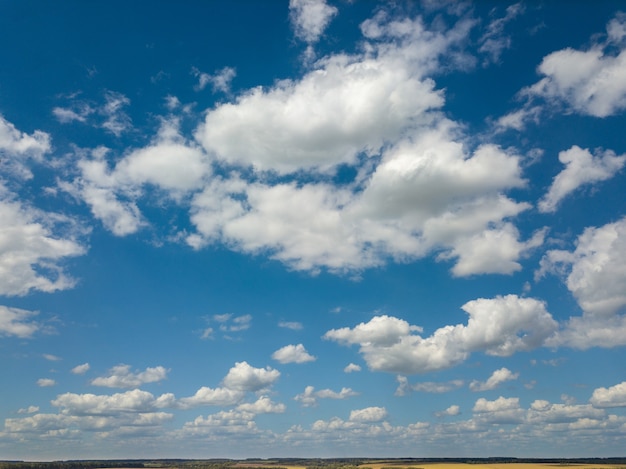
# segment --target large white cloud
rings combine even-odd
[[[626,407],[626,381],[625,381],[608,388],[602,387],[595,389],[589,402],[595,407],[601,408],[620,407]]]
[[[605,42],[595,44],[585,51],[568,48],[551,53],[543,59],[537,70],[545,77],[524,91],[531,96],[540,96],[552,101],[564,103],[576,112],[597,117],[606,117],[617,113],[626,108],[626,52],[623,39],[617,32],[623,29],[626,19],[622,16],[618,16],[609,23],[607,30],[608,34]]]
[[[308,353],[302,344],[292,345],[291,344],[281,348],[277,350],[272,354],[272,358],[278,361],[283,364],[292,363],[305,363],[315,361],[316,357]]]
[[[132,372],[130,365],[120,364],[112,368],[106,376],[94,378],[91,382],[92,385],[114,388],[133,388],[141,386],[143,384],[161,381],[167,378],[167,369],[161,366],[148,368],[141,372]]]
[[[257,368],[253,367],[245,362],[237,362],[229,371],[222,381],[221,386],[216,388],[204,387],[200,388],[193,396],[179,399],[176,404],[182,408],[190,408],[198,406],[213,405],[227,406],[238,404],[243,400],[248,392],[258,392],[268,389],[280,376],[280,372],[269,367],[263,368]]]
[[[592,346],[609,347],[626,344],[626,316],[622,314],[626,301],[626,217],[599,227],[587,227],[576,241],[576,247],[573,251],[559,250],[549,250],[541,260],[541,267],[537,273],[537,278],[549,271],[563,276],[568,289],[572,292],[583,311],[583,315],[579,317],[573,316],[552,341],[554,345],[565,345],[585,349]]]
[[[145,147],[132,150],[113,164],[109,161],[111,157],[109,149],[100,147],[88,152],[80,152],[77,164],[80,175],[70,183],[61,183],[61,187],[89,205],[93,215],[117,236],[124,236],[138,231],[146,222],[137,205],[137,200],[144,195],[144,186],[151,186],[156,188],[173,200],[178,201],[186,194],[200,188],[211,171],[210,161],[203,151],[196,145],[186,142],[179,132],[179,120],[173,118],[162,120],[160,128],[152,142]]]
[[[322,267],[335,271],[357,270],[382,264],[390,258],[406,260],[422,257],[439,248],[441,260],[458,260],[452,271],[458,276],[486,273],[512,273],[522,268],[519,261],[525,252],[540,245],[544,239],[542,229],[526,241],[519,240],[519,231],[507,220],[530,208],[529,204],[511,200],[502,193],[508,189],[524,187],[525,181],[521,178],[520,157],[492,145],[484,145],[471,152],[457,140],[459,129],[453,122],[444,119],[403,139],[384,151],[381,161],[362,181],[362,190],[336,187],[326,183],[282,183],[271,185],[259,182],[249,183],[238,177],[214,180],[192,200],[192,221],[199,231],[187,237],[187,242],[195,247],[220,240],[244,252],[258,253],[264,252],[296,269],[315,271]]]
[[[328,170],[344,163],[354,164],[359,153],[374,154],[386,142],[398,138],[404,130],[429,119],[424,114],[443,105],[442,94],[434,89],[434,82],[423,76],[434,69],[439,58],[453,45],[466,37],[469,27],[464,23],[446,32],[426,30],[421,20],[390,21],[380,15],[364,24],[362,29],[371,41],[360,54],[351,55],[341,54],[327,56],[316,63],[315,68],[299,80],[281,80],[268,89],[254,88],[238,97],[236,102],[221,104],[207,113],[204,124],[198,129],[196,137],[207,150],[223,161],[286,174],[304,169]]]
[[[626,161],[626,155],[616,156],[614,152],[608,150],[594,156],[587,150],[574,145],[568,150],[559,153],[559,161],[567,167],[555,176],[548,192],[540,201],[538,207],[541,212],[552,212],[556,210],[558,205],[562,199],[583,185],[597,182],[609,179],[622,169]]]
[[[479,299],[468,302],[461,308],[469,314],[468,325],[458,324],[445,326],[436,330],[431,336],[424,338],[414,333],[421,330],[415,326],[411,326],[405,321],[387,316],[374,317],[369,323],[362,323],[353,328],[334,329],[327,332],[323,338],[350,345],[358,344],[365,360],[372,370],[406,374],[419,373],[447,368],[463,362],[471,353],[480,351],[490,355],[506,356],[540,347],[557,330],[557,323],[547,311],[543,303],[535,299],[510,295],[491,299]]]
[[[77,231],[69,219],[58,214],[47,213],[24,205],[14,200],[12,195],[5,190],[0,180],[0,218],[3,222],[0,226],[0,295],[24,295],[34,290],[49,292],[67,289],[74,286],[75,281],[64,272],[63,259],[84,254],[85,249],[77,240]],[[63,234],[55,234],[55,230]]]

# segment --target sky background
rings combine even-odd
[[[626,12],[623,2],[364,2],[310,0],[270,1],[41,2],[27,1],[0,4],[0,459],[156,458],[517,456],[526,457],[624,456],[626,436]]]

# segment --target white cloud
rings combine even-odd
[[[222,381],[221,386],[216,388],[204,387],[200,388],[193,396],[179,399],[175,405],[184,409],[200,406],[214,405],[223,406],[240,404],[248,392],[259,392],[267,389],[280,377],[280,372],[269,367],[265,368],[254,368],[246,362],[237,362]],[[263,408],[272,409],[276,412],[280,412],[280,405],[274,405],[268,398],[258,399],[257,404],[242,404],[246,413],[264,413],[253,410]]]
[[[328,171],[343,163],[355,163],[360,153],[372,154],[380,150],[384,143],[398,138],[406,128],[428,121],[427,111],[442,107],[443,101],[441,93],[434,90],[434,83],[422,76],[435,66],[436,60],[452,44],[462,39],[467,32],[463,27],[445,33],[434,33],[425,29],[420,19],[416,19],[400,34],[389,24],[378,24],[379,28],[392,35],[401,44],[389,47],[386,43],[373,45],[370,53],[352,56],[342,55],[329,56],[317,62],[316,68],[297,81],[283,80],[268,89],[254,88],[239,96],[235,102],[222,104],[208,111],[203,125],[198,128],[196,137],[208,151],[222,161],[286,174],[305,169]]]
[[[31,319],[34,316],[38,315],[38,312],[36,312],[0,305],[0,336],[13,336],[21,338],[29,338],[42,329],[44,326],[40,323]]]
[[[469,385],[470,390],[475,392],[480,391],[484,391],[496,389],[501,383],[512,380],[516,380],[520,373],[514,373],[504,367],[494,371],[487,381],[483,383],[476,380],[472,381]]]
[[[505,16],[492,20],[487,26],[486,31],[479,40],[479,52],[489,56],[489,60],[485,61],[485,65],[490,62],[498,62],[503,51],[511,47],[511,38],[504,34],[504,29],[507,23],[508,23],[518,16],[523,13],[525,8],[522,2],[507,6]]]
[[[69,219],[59,214],[43,212],[14,201],[13,195],[7,192],[0,181],[0,218],[2,222],[0,229],[0,295],[24,295],[34,290],[50,292],[72,288],[76,282],[64,273],[63,262],[66,258],[84,254],[85,248],[77,242],[78,231]],[[55,234],[52,230],[57,230],[64,235]]]
[[[255,368],[249,365],[246,361],[238,362],[229,371],[223,381],[223,385],[230,389],[255,392],[269,387],[279,378],[280,372],[270,367],[262,368]]]
[[[131,388],[140,386],[147,383],[159,382],[167,378],[167,371],[164,367],[160,366],[149,368],[141,372],[132,373],[130,365],[120,364],[110,369],[108,376],[95,378],[91,382],[92,385],[114,388]]]
[[[486,423],[497,424],[504,424],[509,423],[514,424],[523,422],[525,414],[524,410],[519,406],[519,398],[515,397],[511,398],[505,398],[501,396],[492,402],[482,397],[476,401],[472,411],[477,415],[479,419]]]
[[[591,184],[609,179],[624,167],[626,160],[626,154],[619,156],[609,150],[593,155],[587,150],[574,145],[568,150],[559,153],[559,161],[565,165],[565,169],[556,175],[548,192],[539,202],[538,207],[541,212],[554,212],[562,199],[583,185]]]
[[[129,130],[133,127],[129,116],[124,112],[123,108],[130,104],[130,100],[120,92],[108,91],[105,94],[105,103],[99,111],[105,119],[101,127],[118,137],[123,133]]]
[[[71,369],[71,373],[81,375],[89,371],[90,367],[89,363],[83,363],[85,364],[78,365]]]
[[[547,272],[555,273],[563,276],[568,289],[572,292],[583,311],[582,317],[572,317],[564,327],[551,342],[552,345],[564,345],[584,349],[595,346],[610,347],[626,344],[626,316],[620,314],[626,304],[626,229],[626,217],[600,227],[589,227],[577,238],[575,251],[557,250],[549,250],[540,261],[541,269],[535,274],[539,278]]]
[[[414,384],[410,384],[407,377],[399,375],[395,378],[398,382],[398,386],[395,392],[395,396],[403,396],[408,395],[411,391],[431,393],[446,393],[461,387],[466,383],[462,380],[454,380],[446,382],[419,382]]]
[[[383,407],[369,407],[365,408],[351,411],[349,419],[352,422],[358,422],[362,423],[377,422],[381,421],[387,417],[387,410]]]
[[[89,116],[96,111],[88,103],[77,102],[71,108],[57,107],[53,108],[52,112],[59,122],[64,123],[70,123],[75,121],[83,123],[86,123]]]
[[[594,44],[587,50],[564,49],[554,52],[543,58],[538,70],[544,77],[540,81],[523,91],[526,95],[543,97],[550,101],[566,104],[576,112],[597,117],[608,117],[626,108],[626,52],[621,36],[626,20],[623,15],[619,15],[608,24],[608,37],[605,43]]]
[[[63,359],[60,357],[56,356],[52,354],[43,354],[43,356],[46,360],[51,361],[60,361]]]
[[[32,405],[27,408],[23,408],[18,410],[18,414],[30,414],[38,412],[41,409],[37,406],[32,406]]]
[[[306,386],[304,392],[295,396],[294,399],[299,402],[305,407],[309,407],[316,406],[318,402],[318,399],[328,399],[341,400],[358,395],[358,393],[349,388],[344,387],[338,392],[327,389],[316,391],[313,386]]]
[[[57,384],[55,380],[54,379],[46,378],[42,378],[37,380],[37,385],[40,387],[51,387],[56,385]]]
[[[343,371],[346,373],[359,372],[361,371],[361,366],[358,365],[353,363],[350,363],[345,367]]]
[[[302,344],[295,345],[288,345],[281,348],[277,350],[272,354],[272,358],[278,361],[283,364],[292,363],[298,363],[298,364],[310,362],[316,360],[316,358],[308,353]]]
[[[456,416],[460,414],[460,406],[456,405],[451,405],[451,406],[444,410],[445,411],[437,412],[435,415],[439,417],[452,416]]]
[[[594,407],[603,408],[622,407],[626,407],[626,381],[625,381],[608,388],[602,387],[595,389],[589,401]]]
[[[424,338],[413,332],[422,332],[417,326],[410,326],[406,321],[387,316],[377,316],[368,323],[361,323],[352,329],[346,328],[327,331],[324,338],[348,345],[358,344],[368,367],[373,370],[407,374],[427,372],[451,367],[465,361],[470,353],[480,351],[490,355],[508,356],[519,351],[531,350],[541,346],[556,330],[557,324],[540,301],[530,298],[521,298],[514,295],[489,299],[480,299],[468,302],[461,308],[469,314],[468,325],[445,326],[437,330],[429,337]]]
[[[173,200],[180,201],[184,194],[200,188],[212,170],[208,158],[198,146],[187,143],[180,134],[178,120],[173,118],[169,120],[162,120],[159,131],[150,144],[142,148],[132,150],[122,158],[111,168],[107,159],[108,149],[101,147],[91,151],[91,155],[79,155],[78,168],[81,175],[70,183],[62,183],[61,187],[87,203],[90,207],[93,215],[118,237],[134,233],[146,224],[136,202],[144,193],[143,186],[150,185],[161,190]]]
[[[277,413],[281,413],[285,412],[286,408],[285,404],[280,403],[276,403],[272,402],[270,398],[266,396],[261,396],[256,402],[250,403],[243,403],[237,406],[237,411],[248,412],[256,415],[261,414]]]
[[[154,396],[151,393],[137,389],[125,392],[108,395],[104,395],[65,393],[60,395],[55,399],[51,401],[52,405],[61,409],[61,413],[67,415],[113,415],[120,412],[149,412],[156,408]]]
[[[201,406],[224,406],[237,404],[239,402],[245,397],[245,390],[239,389],[231,389],[223,387],[214,388],[206,387],[201,387],[193,396],[179,399],[177,404],[183,409]]]
[[[338,12],[337,8],[327,4],[325,0],[289,0],[290,19],[296,36],[308,43],[313,43],[317,42],[332,19]]]
[[[0,114],[0,169],[3,175],[12,175],[24,179],[32,178],[32,174],[26,165],[26,159],[31,158],[35,160],[40,161],[43,155],[51,151],[50,135],[40,130],[36,130],[30,135],[17,129],[14,124],[8,121]]]
[[[231,82],[236,75],[236,70],[231,67],[224,67],[211,75],[200,71],[196,68],[192,68],[192,74],[198,78],[198,83],[195,88],[197,92],[205,89],[208,84],[211,84],[214,92],[230,93]]]
[[[278,324],[279,327],[294,330],[301,330],[304,328],[303,327],[302,323],[293,321],[280,321]]]

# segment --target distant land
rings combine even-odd
[[[236,459],[126,459],[38,461],[0,460],[0,469],[75,469],[144,468],[161,469],[170,468],[193,469],[241,469],[245,468],[298,469],[354,469],[358,467],[362,469],[426,469],[422,466],[437,465],[439,469],[461,469],[465,465],[488,465],[494,469],[500,469],[500,464],[515,469],[537,469],[549,467],[577,466],[577,469],[626,469],[626,457],[555,458],[528,458],[506,457],[465,458],[461,457],[421,458],[345,458],[274,458],[266,459],[258,458]]]

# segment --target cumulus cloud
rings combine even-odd
[[[12,336],[22,338],[30,338],[36,333],[44,328],[42,324],[30,318],[32,318],[40,313],[36,312],[0,305],[0,337],[5,336]]]
[[[285,404],[279,403],[274,403],[269,397],[265,396],[261,396],[257,401],[250,403],[242,403],[237,406],[237,410],[243,412],[248,412],[256,415],[261,414],[277,413],[281,413],[285,412],[286,408]]]
[[[194,247],[221,240],[241,251],[253,253],[264,252],[296,269],[316,271],[322,267],[342,272],[380,265],[389,259],[406,260],[422,257],[438,248],[441,260],[458,260],[453,272],[460,276],[489,273],[511,273],[520,269],[519,260],[524,253],[539,246],[544,238],[542,229],[527,241],[519,240],[518,230],[506,220],[531,207],[526,203],[518,203],[503,195],[504,189],[524,186],[518,156],[506,152],[493,145],[483,145],[470,154],[452,137],[458,130],[454,123],[443,120],[433,129],[424,130],[399,142],[385,150],[381,162],[364,182],[363,191],[357,192],[323,183],[279,183],[272,186],[259,182],[249,183],[238,178],[215,180],[193,199],[191,220],[199,231],[186,239]]]
[[[607,388],[603,387],[595,389],[589,401],[594,407],[602,408],[621,407],[626,407],[626,381]]]
[[[269,367],[265,368],[254,368],[246,362],[237,362],[229,371],[225,378],[223,379],[220,387],[213,388],[207,387],[201,387],[193,396],[179,399],[176,404],[182,408],[191,408],[199,406],[214,405],[226,406],[240,403],[244,398],[248,392],[256,392],[268,389],[280,377],[280,372]],[[260,401],[258,405],[268,405],[267,401]],[[253,411],[247,409],[248,413]]]
[[[131,372],[131,365],[120,364],[110,369],[108,376],[100,377],[96,378],[91,381],[91,385],[115,388],[131,388],[140,386],[144,384],[162,381],[167,378],[167,371],[164,367],[160,366],[149,368],[141,372]]]
[[[359,372],[361,371],[361,366],[353,363],[350,363],[345,367],[343,371],[346,373]]]
[[[541,80],[522,92],[531,97],[542,97],[551,102],[566,104],[572,111],[601,118],[612,115],[626,108],[626,52],[621,35],[626,19],[623,15],[618,15],[608,23],[607,37],[604,42],[594,44],[586,50],[579,50],[568,48],[554,52],[543,58],[537,71],[544,76]]]
[[[314,361],[317,359],[308,353],[302,344],[298,344],[296,345],[288,345],[281,348],[277,350],[272,354],[272,358],[278,361],[283,364],[292,363],[297,363],[299,364]]]
[[[27,162],[30,159],[37,161],[41,161],[44,154],[50,152],[51,148],[51,143],[50,135],[40,130],[36,130],[30,135],[16,128],[14,124],[8,121],[0,114],[0,169],[3,176],[11,175],[21,179],[28,179],[32,178],[32,173],[28,167]]]
[[[62,215],[40,211],[14,200],[14,196],[6,190],[0,180],[0,218],[2,222],[0,229],[0,295],[24,295],[32,291],[52,292],[72,288],[76,281],[65,273],[63,264],[66,258],[78,256],[85,253],[85,249],[77,239],[80,233],[70,220]]]
[[[484,391],[496,389],[501,383],[512,380],[516,380],[520,373],[514,373],[504,367],[495,371],[494,371],[492,375],[488,378],[486,382],[480,382],[476,380],[472,381],[469,386],[470,390],[475,392],[480,391]]]
[[[440,412],[436,412],[435,415],[439,417],[454,416],[461,414],[460,410],[460,406],[456,405],[452,405],[446,409],[445,410]]]
[[[89,371],[90,367],[89,363],[83,363],[85,364],[78,365],[71,369],[71,373],[81,375]]]
[[[374,407],[376,406],[351,411],[349,419],[350,421],[363,423],[368,422],[377,422],[381,421],[387,417],[387,410],[383,407]]]
[[[46,378],[42,378],[37,380],[37,385],[40,387],[51,387],[56,385],[57,384],[55,380],[54,379]]]
[[[131,412],[135,413],[144,412],[150,412],[160,407],[158,398],[146,391],[136,389],[122,393],[116,393],[112,395],[104,395],[65,393],[60,395],[55,399],[51,401],[52,405],[60,408],[60,412],[65,415],[74,415],[78,416],[93,415],[114,415],[121,412]]]
[[[484,398],[479,398],[474,404],[473,411],[479,418],[485,422],[499,424],[511,424],[520,423],[523,421],[525,413],[519,404],[519,398],[515,397],[511,398],[505,398],[501,396],[495,400],[491,401]]]
[[[173,200],[178,200],[186,193],[199,188],[211,171],[208,158],[200,148],[185,141],[179,131],[178,119],[162,120],[160,129],[149,145],[133,150],[117,161],[112,168],[108,160],[110,151],[106,148],[99,147],[86,154],[80,154],[77,165],[80,175],[71,182],[62,183],[61,187],[89,205],[93,215],[103,223],[105,227],[119,237],[134,233],[147,224],[135,202],[143,195],[143,186],[152,186],[162,191]]]
[[[317,42],[332,19],[338,12],[337,8],[327,4],[325,0],[290,0],[289,5],[290,14],[289,16],[296,36],[308,43],[313,43]]]
[[[238,362],[229,371],[223,381],[224,386],[231,389],[255,392],[269,387],[279,378],[280,372],[270,367],[262,368],[255,368],[249,365],[246,361]]]
[[[618,156],[612,151],[597,152],[594,156],[587,149],[583,149],[575,145],[568,150],[559,153],[559,161],[566,166],[560,173],[556,175],[547,193],[540,201],[538,207],[541,212],[555,212],[561,200],[581,186],[591,184],[609,179],[624,167],[626,160],[626,154]]]
[[[414,332],[422,332],[419,327],[409,325],[406,321],[387,316],[377,316],[367,323],[362,323],[354,327],[330,330],[323,337],[347,345],[358,344],[365,360],[371,370],[406,374],[419,373],[447,368],[462,363],[471,353],[480,351],[490,355],[505,356],[539,347],[556,331],[557,323],[547,311],[543,302],[533,299],[509,295],[490,299],[479,299],[468,302],[461,307],[469,316],[467,325],[446,326],[437,330],[429,337],[424,338]]]
[[[304,392],[295,396],[294,399],[299,402],[305,407],[310,407],[318,405],[318,399],[330,399],[341,400],[358,395],[358,393],[349,388],[344,387],[338,392],[327,389],[316,391],[313,386],[306,386]]]
[[[626,304],[626,224],[626,218],[598,227],[587,227],[576,241],[576,247],[573,251],[559,250],[549,250],[540,261],[540,268],[536,274],[537,279],[549,271],[563,277],[567,287],[576,299],[583,311],[583,315],[579,317],[572,317],[556,337],[552,341],[552,345],[565,345],[585,349],[593,346],[610,347],[625,344],[626,318],[621,312]]]

